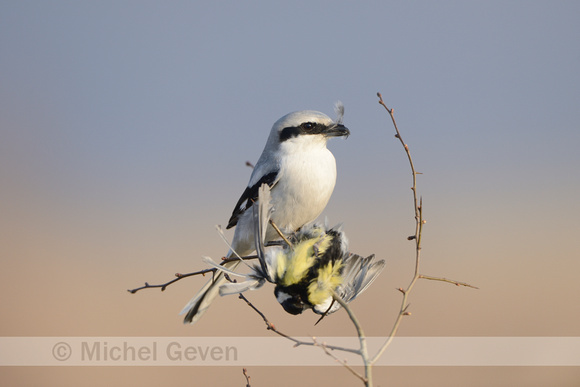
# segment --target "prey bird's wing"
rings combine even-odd
[[[220,296],[224,296],[236,294],[243,293],[249,290],[254,290],[259,288],[267,281],[264,279],[260,279],[252,278],[246,281],[238,283],[226,283],[220,286],[219,291]]]
[[[346,265],[344,272],[344,283],[337,289],[338,293],[345,302],[349,303],[368,288],[383,270],[385,267],[385,260],[375,261],[374,254],[368,257],[364,258],[356,254],[353,254],[347,258]]]
[[[257,201],[259,193],[258,192],[261,185],[266,183],[271,188],[279,181],[279,170],[275,170],[264,175],[254,184],[247,187],[241,196],[234,209],[227,226],[226,229],[230,229],[236,225],[240,216],[251,207],[254,202]]]

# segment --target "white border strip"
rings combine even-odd
[[[292,342],[280,337],[0,337],[0,366],[327,366],[340,365],[320,349],[307,346],[294,347]],[[397,337],[375,365],[379,366],[580,366],[580,337]],[[326,337],[315,339],[318,343],[358,349],[358,337]],[[351,365],[361,365],[360,356],[345,352],[334,351],[335,356]],[[385,342],[385,337],[368,337],[367,341],[371,355]],[[312,338],[301,336],[300,340],[312,342]]]

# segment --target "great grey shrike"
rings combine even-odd
[[[236,205],[227,226],[228,229],[237,226],[227,258],[248,255],[255,250],[254,226],[252,210],[248,211],[258,199],[258,188],[265,183],[271,188],[270,202],[273,208],[272,220],[284,234],[292,233],[314,220],[322,213],[332,194],[336,181],[336,162],[334,156],[326,147],[328,139],[332,137],[348,137],[350,131],[341,123],[345,108],[338,102],[336,109],[338,117],[335,121],[321,112],[307,110],[289,113],[274,123],[264,149],[252,172],[248,185]],[[226,280],[222,272],[218,271],[214,276],[183,309],[181,314],[186,314],[183,322],[194,324],[209,307],[214,298],[219,294],[219,288]],[[270,225],[266,232],[265,242],[280,239],[276,230]],[[226,268],[234,271],[241,261],[225,263]]]

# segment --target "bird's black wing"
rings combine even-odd
[[[247,209],[251,207],[254,202],[258,199],[258,193],[259,187],[263,184],[267,184],[271,188],[273,187],[277,179],[278,175],[278,171],[274,171],[265,175],[256,183],[252,187],[248,186],[245,190],[241,196],[234,209],[230,219],[226,228],[228,229],[233,227],[236,225],[239,218]]]

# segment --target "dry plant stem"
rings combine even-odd
[[[416,254],[415,273],[411,281],[406,289],[399,288],[398,290],[403,294],[400,309],[398,315],[386,341],[374,356],[370,360],[370,364],[373,365],[380,357],[391,343],[398,330],[403,317],[411,314],[407,310],[409,305],[407,301],[409,295],[415,284],[420,277],[418,273],[418,268],[420,260],[420,244],[417,244]],[[419,219],[417,232],[420,236],[422,229],[422,211],[419,209]],[[420,241],[420,237],[415,239]]]
[[[314,337],[313,339],[313,343],[314,341],[315,345],[323,349],[326,354],[330,357],[334,359],[335,361],[343,366],[355,376],[361,380],[366,385],[367,385],[368,379],[361,375],[352,367],[346,363],[347,362],[339,359],[339,358],[329,351],[327,345],[324,343],[318,343]]]
[[[269,222],[270,224],[289,247],[292,247],[292,245],[290,242],[278,227],[270,218]]]
[[[157,288],[161,288],[161,291],[165,291],[166,287],[182,279],[193,276],[201,275],[205,276],[205,274],[210,273],[214,274],[217,269],[212,268],[210,269],[206,269],[195,272],[183,274],[179,273],[175,273],[175,278],[165,283],[161,284],[151,285],[146,282],[144,286],[133,289],[129,289],[128,292],[134,294],[139,291],[144,289]],[[222,264],[234,261],[238,261],[240,259],[236,257],[237,258],[227,258],[222,260]],[[257,259],[257,255],[242,257],[243,260],[248,260]]]
[[[278,335],[287,339],[293,342],[295,347],[302,346],[317,346],[314,341],[310,342],[299,340],[280,331],[270,322],[266,316],[241,293],[240,292],[239,298],[246,302],[246,304],[256,312],[263,320],[266,325],[267,330],[270,330]],[[361,355],[359,350],[343,347],[338,346],[326,345],[328,349],[347,352],[356,354]]]
[[[422,228],[424,223],[422,211],[422,198],[418,198],[417,193],[416,178],[418,173],[415,168],[408,146],[404,141],[401,135],[396,122],[393,109],[389,109],[383,100],[381,93],[377,93],[379,100],[379,104],[383,106],[389,114],[396,132],[396,136],[403,146],[408,158],[412,174],[412,187],[414,203],[414,208],[416,224],[415,233],[409,240],[414,240],[416,249],[414,274],[409,284],[405,289],[401,288],[397,289],[403,294],[399,313],[388,337],[384,344],[370,360],[371,365],[377,361],[392,341],[397,332],[403,317],[409,315],[408,309],[409,305],[407,300],[409,295],[418,279],[427,279],[451,283],[456,285],[469,287],[477,289],[477,287],[465,283],[443,278],[427,276],[419,274],[419,270],[421,255],[421,246]]]
[[[461,282],[445,278],[439,277],[435,277],[424,275],[420,274],[422,275],[419,275],[419,279],[425,279],[429,280],[445,282],[453,284],[457,286],[462,286],[471,288],[476,289],[480,289],[477,287],[464,282]]]
[[[246,379],[246,387],[251,387],[250,382],[251,377],[248,375],[247,370],[246,368],[243,368],[243,374]]]
[[[420,207],[418,200],[416,189],[416,175],[421,173],[416,172],[412,158],[408,146],[404,141],[401,135],[396,122],[394,115],[394,109],[389,109],[383,101],[381,93],[376,93],[379,98],[379,103],[386,109],[390,116],[394,126],[396,133],[395,137],[399,139],[404,148],[408,158],[412,173],[412,186],[414,202],[415,213],[415,217],[418,222]],[[415,234],[416,239],[419,235]],[[420,245],[419,240],[416,244]]]
[[[417,173],[408,146],[404,141],[401,135],[396,122],[393,109],[389,109],[383,100],[381,93],[376,93],[379,98],[379,103],[386,109],[390,116],[394,126],[396,133],[395,137],[398,138],[403,146],[408,158],[412,174],[412,186],[414,205],[415,218],[416,222],[415,233],[411,239],[415,241],[416,252],[415,257],[415,266],[414,275],[406,289],[398,289],[402,292],[403,297],[398,315],[387,339],[375,355],[370,360],[370,365],[375,363],[389,346],[397,332],[403,317],[410,314],[407,311],[409,305],[407,301],[408,296],[419,277],[419,266],[420,262],[422,226],[424,224],[422,216],[422,198],[420,201],[417,195],[416,180]]]
[[[361,325],[356,316],[350,307],[341,297],[337,295],[334,289],[332,293],[335,301],[339,303],[347,313],[352,322],[355,327],[359,339],[360,347],[359,353],[362,359],[364,365],[365,373],[365,377],[362,379],[366,386],[372,386],[372,364],[369,360],[367,344],[365,335]]]

